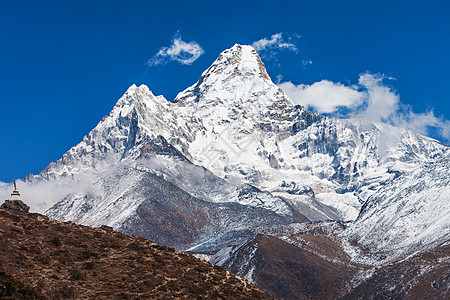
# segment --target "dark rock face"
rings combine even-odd
[[[291,217],[283,217],[264,209],[246,206],[236,203],[210,203],[194,197],[162,178],[152,174],[145,174],[142,178],[139,186],[143,194],[148,198],[138,207],[136,216],[127,219],[118,230],[122,232],[144,237],[153,241],[179,249],[185,249],[191,246],[200,237],[207,239],[227,232],[231,228],[241,227],[250,228],[267,224],[288,224],[294,221]],[[240,196],[244,199],[251,196],[252,192],[260,192],[256,188],[249,186],[248,190],[242,190]],[[165,199],[174,199],[169,202]]]
[[[5,204],[4,202],[0,207],[1,208],[14,210],[27,213],[29,212],[30,207],[20,200],[5,200]]]

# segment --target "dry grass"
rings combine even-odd
[[[221,268],[200,260],[190,255],[178,252],[172,248],[156,244],[144,239],[114,231],[108,227],[94,228],[68,223],[53,221],[39,214],[29,214],[0,209],[0,269],[27,283],[36,290],[51,299],[169,299],[173,298],[196,299],[266,299],[271,298],[246,281]]]

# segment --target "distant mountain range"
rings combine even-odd
[[[70,183],[71,189],[52,200],[55,204],[44,212],[49,218],[92,226],[108,225],[119,231],[136,235],[192,253],[199,253],[213,262],[257,283],[267,280],[260,264],[252,264],[254,254],[273,243],[306,252],[296,239],[300,234],[317,235],[336,243],[352,270],[344,280],[355,283],[343,285],[340,295],[344,295],[375,275],[373,266],[385,266],[422,251],[434,251],[450,240],[450,147],[440,142],[405,129],[360,119],[328,118],[293,104],[283,91],[272,82],[259,56],[251,46],[236,45],[221,53],[214,63],[203,73],[198,82],[179,94],[173,102],[152,93],[147,86],[131,86],[105,118],[78,144],[40,173],[26,177],[27,185],[47,184],[53,186]],[[275,295],[289,298],[282,288],[264,285],[265,289]],[[315,252],[326,262],[332,261],[321,249]],[[297,280],[305,277],[297,273]]]

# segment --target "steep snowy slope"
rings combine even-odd
[[[255,50],[249,46],[236,45],[222,53],[219,57],[202,75],[198,82],[179,94],[173,103],[153,94],[146,86],[131,86],[108,115],[78,144],[39,174],[26,179],[31,185],[50,181],[56,185],[63,180],[71,180],[72,191],[53,201],[58,203],[46,212],[50,217],[92,225],[105,224],[131,232],[139,227],[143,236],[154,220],[169,215],[176,219],[180,198],[191,199],[182,205],[188,207],[192,201],[199,201],[215,211],[224,206],[234,205],[232,211],[237,221],[222,224],[210,223],[211,214],[205,214],[205,223],[200,222],[191,238],[182,241],[182,234],[172,236],[172,245],[193,246],[216,234],[224,234],[228,231],[245,231],[252,225],[249,218],[240,215],[254,215],[258,212],[268,218],[252,226],[266,226],[309,220],[352,220],[356,218],[363,202],[395,178],[410,171],[425,162],[432,161],[448,152],[448,146],[409,131],[363,120],[346,120],[327,118],[294,105],[281,90],[272,82]],[[159,226],[175,230],[180,226],[188,230],[193,216],[198,212],[194,209],[184,218]],[[89,182],[88,187],[77,188],[81,182]],[[153,203],[162,203],[165,209],[157,209]],[[165,191],[162,187],[179,191],[172,193]]]
[[[448,155],[432,163],[427,163],[410,173],[402,175],[382,188],[365,203],[357,220],[349,225],[342,235],[346,242],[346,251],[351,254],[356,261],[368,264],[383,265],[428,248],[433,248],[441,243],[450,241],[450,158]]]
[[[272,83],[259,57],[251,47],[237,45],[222,53],[209,69],[204,72],[198,82],[177,96],[175,102],[180,105],[177,115],[186,119],[190,116],[199,117],[201,124],[200,128],[194,129],[195,138],[184,152],[194,163],[204,166],[220,177],[240,180],[284,198],[311,220],[341,219],[350,220],[356,218],[361,204],[382,185],[403,172],[415,167],[419,162],[431,160],[448,151],[448,147],[436,141],[416,134],[410,131],[381,124],[375,124],[367,120],[349,120],[331,119],[306,111],[303,107],[295,106],[277,86]],[[336,213],[320,205],[323,204],[332,207]]]
[[[244,232],[254,227],[305,221],[304,217],[297,213],[284,202],[268,193],[262,192],[251,186],[245,185],[235,186],[215,176],[209,171],[190,162],[161,136],[150,140],[140,148],[138,157],[123,159],[117,164],[94,177],[88,192],[71,193],[46,211],[47,215],[54,219],[71,221],[91,226],[99,226],[106,224],[124,232],[140,236],[184,250],[195,243],[200,243],[226,233],[231,229]]]

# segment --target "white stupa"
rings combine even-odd
[[[11,200],[20,200],[20,194],[18,190],[17,189],[16,182],[14,179],[14,190],[11,195]]]
[[[11,195],[11,200],[5,200],[5,202],[1,205],[0,206],[1,209],[7,209],[14,210],[26,213],[30,212],[29,211],[30,207],[21,200],[19,191],[17,190],[17,186],[15,180],[14,181],[14,190]]]

